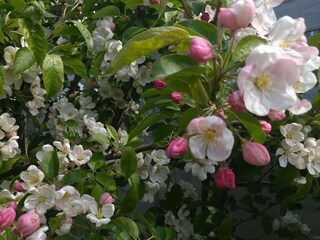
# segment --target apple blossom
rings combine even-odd
[[[30,187],[34,187],[38,185],[43,182],[44,177],[44,173],[40,170],[34,165],[32,165],[28,167],[27,171],[24,171],[20,173],[20,177],[24,182],[22,183],[22,187],[26,190],[30,188]]]
[[[114,197],[113,199],[109,192],[106,192],[102,194],[100,198],[100,203],[101,205],[110,204],[114,202],[115,201]]]
[[[299,153],[304,147],[304,145],[303,144],[298,142],[292,145],[289,145],[284,138],[281,142],[281,147],[277,149],[276,154],[277,156],[281,155],[279,158],[279,163],[281,167],[286,167],[288,162],[293,165],[297,166],[298,169],[304,169],[305,167],[304,161],[300,154]]]
[[[17,223],[17,231],[22,234],[29,235],[33,233],[39,228],[41,221],[39,215],[35,213],[24,213],[18,218]]]
[[[89,210],[91,212],[86,216],[91,222],[96,224],[96,227],[99,227],[105,224],[107,224],[112,220],[110,219],[113,215],[115,210],[115,208],[113,204],[106,204],[99,208],[98,207],[96,202],[91,202],[89,206]]]
[[[6,207],[8,208],[2,208],[4,209],[0,210],[0,233],[5,230],[11,227],[14,221],[16,214],[16,213],[15,209],[11,207]]]
[[[92,155],[92,152],[89,150],[84,150],[82,145],[78,145],[74,147],[73,150],[70,151],[68,155],[70,160],[71,161],[72,161],[78,166],[85,164],[89,161]]]
[[[267,134],[268,134],[270,133],[272,128],[271,124],[263,120],[259,120],[259,124],[261,125],[263,131]]]
[[[180,156],[182,154],[188,151],[188,142],[185,138],[181,137],[179,137],[171,141],[166,149],[166,155],[171,158],[175,158]]]
[[[208,116],[210,117],[199,118],[193,119],[189,124],[187,128],[190,136],[189,141],[189,147],[191,152],[196,158],[201,159],[205,159],[207,156],[209,160],[218,161],[222,161],[227,159],[231,153],[233,146],[234,142],[234,138],[231,131],[226,128],[226,123],[220,118],[216,116]]]
[[[44,233],[49,230],[49,227],[45,226],[44,226],[40,228],[26,238],[26,240],[45,240],[47,239],[47,235]]]
[[[70,207],[69,206],[70,202],[75,199],[80,199],[80,193],[72,186],[67,185],[56,191],[55,196],[56,200],[55,202],[55,206],[57,210],[63,210]]]
[[[248,164],[256,166],[264,166],[270,163],[270,156],[268,151],[264,145],[258,143],[247,141],[246,141],[243,146],[243,150],[242,148],[243,154],[243,158]]]
[[[214,181],[217,187],[221,189],[234,189],[235,187],[235,175],[232,170],[229,167],[225,166],[227,167],[222,167],[215,173],[214,177]]]
[[[288,124],[281,126],[280,125],[280,130],[281,134],[285,137],[285,142],[286,140],[287,144],[292,145],[298,142],[302,142],[303,141],[305,137],[302,131],[303,126],[301,124],[295,123],[290,123],[292,124]]]
[[[255,10],[255,5],[253,1],[254,0],[238,0],[232,4],[230,8],[221,8],[219,13],[218,16],[218,20],[221,24],[223,26],[232,30],[236,30],[242,28],[248,27],[254,16]]]
[[[200,37],[194,37],[196,38],[192,38],[192,39],[189,46],[189,54],[191,59],[199,63],[202,63],[207,61],[213,58],[213,50],[211,44],[206,40]]]
[[[283,120],[286,116],[285,112],[283,111],[278,111],[271,109],[270,109],[269,113],[266,115],[271,119],[269,120],[275,121],[279,121]]]
[[[296,103],[297,97],[293,85],[298,81],[299,77],[298,67],[294,60],[289,56],[275,47],[265,45],[261,45],[252,50],[246,61],[246,66],[240,70],[237,81],[239,89],[243,91],[243,98],[247,109],[251,112],[259,116],[267,115],[271,109],[279,111],[285,110],[292,107]]]

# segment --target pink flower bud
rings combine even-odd
[[[259,120],[259,122],[261,126],[263,131],[267,134],[269,134],[271,132],[272,128],[271,124],[263,120]]]
[[[215,113],[217,116],[223,118],[224,116],[224,112],[222,108],[218,109],[217,109]]]
[[[201,63],[205,62],[213,58],[213,51],[212,47],[209,42],[204,39],[200,37],[196,37],[192,39],[189,46],[189,52],[190,58],[196,62]]]
[[[173,92],[172,91],[171,96],[172,101],[178,104],[181,104],[182,97],[181,93],[177,92]]]
[[[171,141],[166,149],[166,155],[170,158],[174,158],[178,157],[182,154],[188,151],[188,142],[185,138],[181,137],[179,137]]]
[[[112,203],[116,200],[107,192],[105,192],[105,194],[104,192],[100,198],[100,204],[103,205]]]
[[[268,152],[268,151],[264,145],[258,143],[247,141],[244,145],[242,151],[243,149],[243,157],[246,162],[251,165],[258,166],[264,166],[270,163],[270,156]]]
[[[201,19],[203,21],[209,22],[210,20],[210,14],[206,12],[202,13],[200,20]]]
[[[4,231],[6,229],[10,228],[12,225],[16,215],[16,212],[14,208],[8,207],[9,208],[5,208],[0,211],[0,232]]]
[[[19,218],[17,222],[17,228],[18,232],[22,234],[29,235],[36,231],[39,228],[41,220],[40,219],[39,215],[35,213],[23,213]]]
[[[5,135],[7,138],[11,138],[12,137],[17,136],[17,135],[16,131],[8,131],[10,132],[6,132]]]
[[[214,181],[217,187],[221,189],[234,189],[235,187],[235,175],[232,170],[228,167],[222,167],[215,173],[214,177]]]
[[[24,190],[22,182],[15,182],[13,186],[14,190],[18,192],[24,192],[25,188]]]
[[[164,80],[158,79],[160,80],[156,80],[153,82],[154,88],[156,88],[157,90],[161,90],[165,88],[166,88],[167,85],[166,84]]]
[[[267,116],[273,121],[280,121],[284,119],[286,117],[285,113],[286,112],[273,110],[271,109],[268,114]]]
[[[160,2],[160,0],[149,0],[149,3],[152,4],[159,4]]]
[[[8,203],[7,208],[13,208],[15,211],[17,208],[17,203],[14,201],[12,201]]]
[[[254,0],[238,0],[238,1],[233,4],[232,4],[230,8],[221,8],[219,13],[218,16],[218,20],[222,25],[223,26],[232,30],[236,30],[242,28],[248,27],[254,16],[255,12],[255,5],[253,1]]]
[[[237,91],[232,92],[230,96],[227,101],[231,106],[234,111],[237,112],[243,112],[245,109],[245,104],[243,98],[243,92],[241,90],[237,90]]]

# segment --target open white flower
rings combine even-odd
[[[55,186],[53,185],[48,185],[46,184],[39,187],[31,192],[31,195],[28,196],[25,201],[24,204],[25,209],[29,210],[33,210],[40,215],[45,214],[47,210],[52,208],[55,204]]]
[[[73,200],[77,198],[80,199],[80,193],[72,186],[65,186],[56,192],[56,200],[55,205],[57,210],[64,210],[64,209],[69,207],[70,205],[71,200]]]
[[[92,155],[92,152],[89,150],[84,150],[82,145],[76,145],[72,151],[70,151],[69,156],[68,154],[70,160],[72,161],[78,166],[85,164],[89,161]]]
[[[290,123],[292,124],[287,124],[283,126],[280,126],[280,130],[281,134],[285,137],[285,140],[288,145],[293,145],[298,142],[302,142],[303,141],[305,137],[303,133],[301,131],[303,126],[301,124],[295,123]]]
[[[106,204],[99,208],[96,202],[91,202],[89,206],[89,209],[90,213],[86,216],[91,222],[96,224],[96,227],[100,227],[102,225],[107,224],[112,220],[110,219],[113,215],[115,210],[115,208],[113,204]]]
[[[166,164],[168,164],[170,162],[170,158],[168,158],[165,152],[165,150],[161,149],[157,150],[153,150],[150,155],[151,159],[155,162],[163,165]]]
[[[215,166],[213,165],[218,165],[218,163],[213,161],[205,160],[198,160],[198,162],[189,162],[185,165],[184,169],[186,173],[187,172],[191,171],[192,175],[196,177],[201,181],[207,179],[207,174],[210,173],[214,173],[215,171]]]
[[[289,145],[284,138],[281,143],[282,148],[278,148],[276,152],[276,156],[281,155],[279,158],[279,163],[281,167],[286,167],[288,162],[293,165],[298,166],[296,167],[303,170],[304,160],[300,155],[299,153],[304,147],[304,145],[303,144],[298,142],[293,145]],[[299,167],[301,166],[302,168]]]
[[[164,183],[168,177],[168,174],[170,174],[170,171],[168,167],[160,164],[155,164],[152,168],[150,172],[149,173],[149,177],[152,182]]]
[[[47,239],[47,235],[44,233],[50,229],[46,226],[44,226],[40,228],[26,238],[26,240],[45,240]]]
[[[216,116],[208,116],[210,117],[192,119],[188,126],[188,134],[192,136],[189,139],[189,147],[192,153],[196,158],[201,159],[205,159],[207,156],[209,160],[216,161],[223,161],[227,159],[231,153],[234,143],[234,138],[231,131],[226,127],[226,123],[220,118]]]
[[[22,184],[23,188],[27,190],[28,189],[31,187],[34,187],[38,185],[43,182],[44,177],[44,173],[40,170],[34,165],[32,165],[28,167],[27,171],[24,171],[20,173],[20,178],[25,182],[23,183]]]

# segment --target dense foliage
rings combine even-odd
[[[319,237],[319,233],[302,222],[298,214],[304,210],[304,198],[318,203],[320,196],[319,180],[320,168],[320,94],[313,96],[312,102],[304,98],[307,92],[318,85],[320,35],[314,35],[307,40],[304,20],[285,17],[277,20],[273,9],[284,0],[188,0],[11,0],[0,0],[0,239],[123,239],[156,239],[160,240],[181,239],[249,239],[239,229],[248,222],[260,227],[262,234],[293,239],[306,239]]]

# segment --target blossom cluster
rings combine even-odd
[[[276,155],[281,157],[279,157],[279,163],[281,167],[286,167],[288,163],[294,166],[300,170],[307,169],[309,173],[314,177],[320,177],[320,165],[319,161],[320,157],[319,152],[320,140],[316,139],[312,137],[308,137],[308,133],[311,131],[310,126],[303,127],[301,124],[295,123],[291,123],[279,127],[283,138],[281,142],[281,147],[277,148]]]
[[[4,187],[0,194],[11,201],[9,206],[14,205],[16,207],[19,202],[24,199],[22,211],[24,212],[20,217],[32,222],[33,226],[26,226],[21,223],[17,222],[18,234],[31,235],[26,239],[46,239],[45,231],[48,230],[47,221],[45,214],[51,210],[55,210],[56,217],[59,219],[60,227],[55,231],[59,235],[63,235],[69,232],[73,223],[73,218],[79,215],[83,215],[98,227],[102,226],[104,224],[108,224],[115,211],[114,200],[109,193],[105,193],[101,196],[99,205],[93,197],[87,194],[80,195],[79,191],[72,186],[66,185],[57,190],[58,183],[54,184],[49,184],[44,181],[45,174],[35,165],[30,165],[26,171],[21,172],[20,177],[21,181],[16,181],[12,187],[8,186]],[[41,229],[41,238],[37,234],[34,236],[30,234],[35,232],[42,223],[43,227]],[[21,225],[23,225],[26,231],[21,230]],[[13,221],[6,228],[12,227]],[[32,220],[32,218],[36,218],[37,220]]]
[[[299,215],[290,211],[288,211],[285,216],[278,218],[274,219],[273,224],[273,231],[279,231],[280,229],[284,229],[288,230],[291,234],[296,234],[294,233],[300,232],[307,235],[309,232],[310,234],[310,229],[307,225],[307,224],[301,222]]]
[[[11,118],[9,114],[7,113],[3,113],[0,117],[0,148],[1,156],[3,161],[6,161],[11,158],[15,157],[16,154],[20,152],[19,146],[17,140],[18,138],[19,140],[19,136],[17,136],[17,131],[19,127],[18,125],[14,125],[16,121],[15,118]]]

